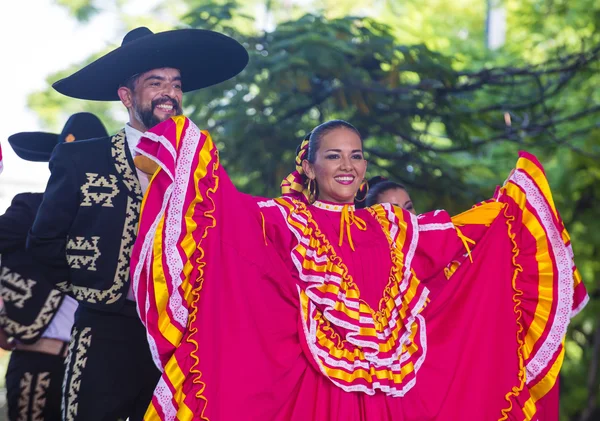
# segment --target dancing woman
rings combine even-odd
[[[267,201],[238,192],[221,166],[215,144],[187,118],[178,115],[147,132],[137,148],[158,166],[145,197],[131,264],[138,311],[147,330],[154,361],[163,372],[145,420],[488,420],[557,419],[558,413],[549,401],[564,355],[563,341],[570,318],[580,310],[588,297],[574,264],[568,235],[555,208],[542,167],[532,155],[521,154],[515,170],[494,198],[452,218],[443,210],[416,216],[390,203],[357,210],[352,203],[366,171],[360,134],[347,122],[331,121],[315,128],[299,149],[295,170],[282,184],[283,197]],[[447,269],[452,262],[459,262],[449,277]]]

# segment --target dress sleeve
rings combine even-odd
[[[556,208],[544,169],[535,156],[521,151],[516,167],[504,185],[496,194],[496,200],[504,205],[503,213],[514,248],[514,263],[519,269],[512,283],[515,295],[517,322],[522,329],[519,338],[520,353],[526,372],[526,385],[534,402],[544,397],[556,384],[564,356],[564,340],[569,322],[585,305],[589,299],[575,262],[569,234]]]
[[[576,266],[570,236],[555,205],[549,183],[542,165],[533,154],[521,152],[514,169],[502,187],[497,189],[493,199],[474,206],[471,210],[452,218],[453,223],[469,235],[477,237],[476,230],[494,223],[503,225],[507,236],[512,245],[512,265],[515,269],[512,279],[514,314],[518,327],[519,360],[522,365],[525,382],[522,387],[527,393],[512,393],[513,407],[532,416],[536,407],[536,402],[540,401],[555,388],[564,356],[564,340],[570,320],[585,306],[589,299],[580,274]],[[476,257],[484,260],[491,258],[485,254]],[[552,399],[543,399],[544,403]],[[528,400],[522,397],[529,395]]]
[[[421,369],[412,397],[414,403],[421,397],[440,419],[456,419],[456,411],[468,411],[467,419],[555,419],[558,378],[564,357],[564,339],[570,320],[583,308],[588,298],[575,263],[569,235],[556,208],[543,168],[534,156],[521,152],[515,168],[504,185],[498,189],[493,199],[477,204],[471,209],[446,221],[435,221],[435,212],[418,219],[419,241],[413,268],[418,275],[434,274],[427,286],[440,277],[438,259],[442,257],[441,264],[458,260],[458,265],[449,268],[451,275],[423,313],[427,323],[427,358]],[[462,236],[465,243],[462,248],[454,241]],[[437,218],[446,218],[443,212],[438,212]],[[420,268],[418,259],[425,262]]]
[[[580,274],[575,264],[574,255],[569,234],[555,205],[549,184],[542,166],[534,155],[525,152],[521,152],[515,168],[503,187],[496,192],[496,201],[507,204],[506,217],[510,219],[514,218],[515,225],[520,231],[515,232],[516,239],[524,241],[528,237],[536,242],[530,244],[538,261],[545,261],[548,265],[552,264],[552,269],[538,266],[536,274],[540,281],[544,279],[548,282],[555,281],[559,299],[568,299],[571,304],[563,309],[564,322],[578,314],[589,300],[587,293]]]
[[[139,152],[158,164],[159,168],[151,179],[142,204],[138,236],[132,252],[131,273],[140,317],[147,329],[151,350],[157,366],[163,369],[188,331],[188,323],[204,280],[214,265],[224,264],[223,250],[234,249],[238,259],[262,267],[265,257],[264,248],[268,245],[263,217],[257,199],[237,191],[219,161],[219,153],[208,132],[200,130],[186,117],[176,117],[161,124],[145,134],[138,146]]]
[[[412,227],[413,236],[416,238],[414,256],[409,263],[419,279],[430,290],[430,298],[434,298],[440,290],[446,287],[451,277],[459,266],[472,262],[477,250],[477,245],[486,234],[490,225],[499,214],[502,205],[494,202],[479,206],[454,217],[444,210],[438,210],[422,214],[407,221]]]
[[[186,117],[176,117],[158,125],[144,135],[138,147],[139,152],[159,165],[151,180],[142,203],[138,236],[132,252],[131,271],[138,312],[145,327],[152,356],[162,375],[147,413],[148,419],[175,419],[175,413],[194,414],[194,420],[205,411],[208,400],[212,410],[243,411],[245,405],[230,405],[233,399],[255,400],[252,390],[268,390],[277,395],[293,393],[296,378],[303,369],[297,329],[298,308],[296,287],[278,252],[281,229],[270,221],[274,208],[260,207],[263,200],[238,192],[220,164],[218,152],[208,132],[201,131]],[[242,413],[232,418],[214,416],[220,419],[240,419],[253,417]],[[281,369],[287,374],[280,377],[268,374]],[[233,376],[236,382],[220,381]]]
[[[512,300],[505,303],[506,316],[481,314],[480,319],[495,322],[497,335],[501,326],[516,326],[516,365],[519,381],[506,396],[506,403],[502,419],[534,419],[557,414],[553,410],[559,375],[564,357],[564,341],[570,320],[587,304],[588,296],[575,262],[569,234],[555,205],[543,167],[533,155],[521,151],[514,169],[503,186],[497,190],[493,199],[478,205],[469,211],[453,218],[453,223],[467,235],[477,239],[478,244],[473,247],[474,265],[464,264],[460,276],[464,277],[477,272],[478,267],[493,271],[502,266],[511,269],[511,275],[497,278],[495,274],[477,276],[477,281],[490,289],[507,287]],[[500,254],[500,244],[511,253]],[[477,238],[476,229],[483,229],[483,235]],[[492,309],[495,303],[490,300],[485,306]],[[494,299],[502,300],[500,291]],[[490,349],[490,355],[496,350]]]

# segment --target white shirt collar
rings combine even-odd
[[[129,148],[132,158],[136,158],[135,157],[140,154],[134,150],[143,136],[143,133],[136,129],[131,126],[127,123],[125,126],[125,131],[128,148]],[[148,186],[148,179],[147,175],[137,168],[135,168],[140,184],[143,193],[145,193]]]
[[[143,135],[142,132],[134,128],[128,123],[125,126],[125,131],[127,143],[132,156],[138,155],[134,151],[134,149],[137,145]]]

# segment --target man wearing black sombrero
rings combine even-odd
[[[61,418],[62,385],[64,374],[64,364],[71,333],[77,302],[54,288],[49,279],[48,269],[37,263],[25,247],[27,236],[42,200],[42,193],[21,193],[14,197],[10,206],[0,218],[0,295],[4,303],[4,310],[0,316],[0,346],[12,351],[6,375],[6,385],[9,417],[10,421],[23,420],[57,420]],[[8,137],[9,143],[19,157],[27,161],[48,162],[53,149],[58,144],[91,138],[108,136],[104,126],[96,116],[87,112],[71,115],[60,134],[40,132],[21,132]]]
[[[141,201],[148,180],[142,156],[136,157],[135,147],[144,132],[160,122],[181,113],[182,94],[225,81],[242,71],[248,61],[248,54],[241,45],[229,37],[210,31],[185,29],[154,34],[146,28],[137,28],[126,35],[121,46],[70,76],[52,85],[60,93],[80,99],[107,101],[120,100],[129,112],[129,121],[122,131],[111,137],[61,146],[56,149],[51,160],[51,176],[44,199],[28,240],[28,248],[47,264],[60,269],[62,275],[54,281],[70,291],[80,304],[76,314],[66,371],[63,410],[63,420],[142,420],[160,375],[152,361],[145,330],[137,315],[129,278],[129,258],[136,234]]]

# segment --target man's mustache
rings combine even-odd
[[[168,97],[163,97],[163,98],[155,100],[153,100],[151,104],[152,106],[152,110],[154,110],[157,106],[162,104],[171,103],[174,109],[176,110],[180,110],[179,102],[176,99]]]

